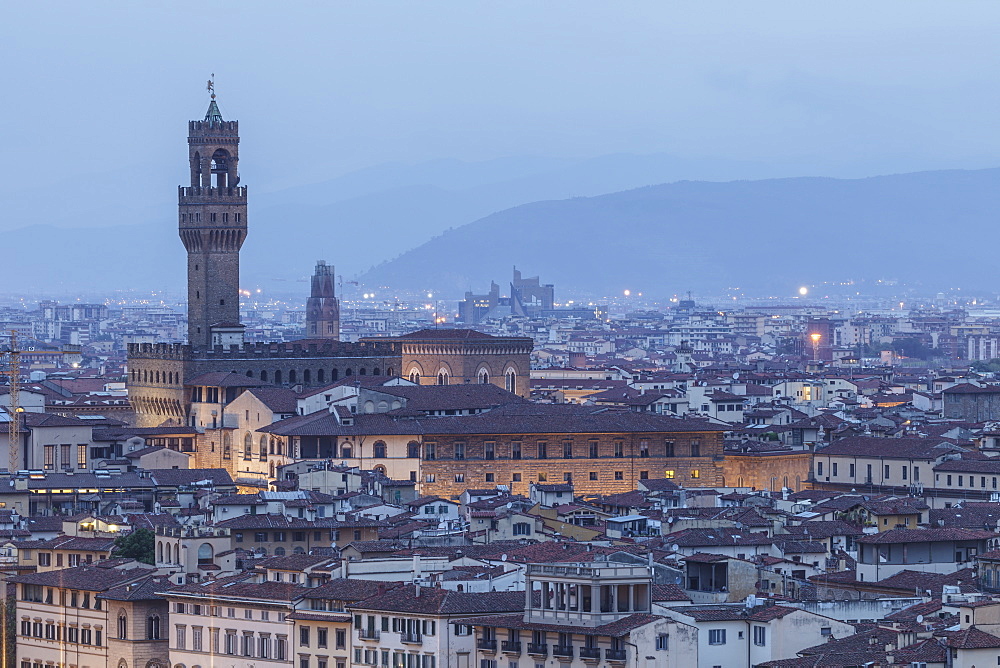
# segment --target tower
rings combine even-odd
[[[339,340],[339,303],[335,293],[334,282],[334,269],[332,265],[327,265],[325,261],[319,259],[311,283],[311,294],[307,301],[306,337],[311,338],[322,338]]]
[[[179,187],[179,233],[188,255],[187,277],[188,287],[188,341],[195,346],[243,344],[243,326],[240,322],[239,305],[239,253],[247,233],[247,188],[238,186],[238,154],[239,140],[238,121],[224,121],[213,92],[207,113],[203,121],[190,121],[188,141],[191,182],[189,187]]]

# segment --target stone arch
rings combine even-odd
[[[345,371],[345,377],[349,377],[353,375],[353,371],[349,366]]]
[[[274,375],[274,383],[279,385],[282,384],[282,374],[281,370],[275,370]]]
[[[380,374],[379,368],[377,367],[375,367],[372,372],[372,375],[375,376],[379,376]]]
[[[266,382],[268,379],[268,374],[266,370],[261,370],[260,375],[260,380]]]
[[[129,636],[128,631],[128,616],[124,608],[120,608],[117,617],[117,638],[123,640],[127,640]]]
[[[288,380],[290,384],[295,384],[297,381],[297,375],[296,370],[292,369],[288,371]]]
[[[117,665],[117,668],[128,668],[128,662],[124,659],[120,659]]]
[[[331,372],[331,382],[336,382],[339,378],[339,371],[337,368],[333,368]]]
[[[307,369],[306,368],[303,372],[303,383],[308,384],[312,383],[311,382],[311,370]]]
[[[359,370],[359,375],[363,375],[362,376],[366,375],[367,371],[364,367],[361,367]]]
[[[179,542],[173,546],[173,561],[172,563],[176,564],[180,564],[180,547]]]
[[[391,367],[387,367],[385,373],[388,376],[393,376],[393,368]]]
[[[317,370],[317,383],[321,383],[319,384],[325,383],[325,369],[321,368]]]
[[[304,554],[305,552],[304,548],[300,546],[296,546],[293,550],[293,554]]]
[[[211,565],[214,561],[214,548],[210,543],[206,542],[199,545],[197,556],[199,566],[206,565]]]
[[[284,547],[276,547],[274,550],[274,556],[286,556],[286,551]]]
[[[373,467],[373,471],[374,471],[383,475],[387,475],[387,471],[385,466],[380,464]]]
[[[244,439],[244,451],[243,453],[244,459],[248,459],[252,456],[253,442],[252,434],[250,432],[246,432]]]
[[[364,407],[364,413],[371,414],[375,412],[375,402],[370,400],[365,402]]]
[[[163,557],[164,553],[163,548],[163,542],[158,540],[157,545],[157,555],[156,559],[158,563],[163,563],[164,561]]]
[[[416,384],[420,384],[420,381],[423,376],[423,368],[416,362],[411,363],[407,376],[410,381]]]

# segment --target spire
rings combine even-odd
[[[220,123],[224,122],[216,102],[216,97],[214,85],[214,73],[212,73],[212,78],[209,79],[207,83],[207,89],[211,95],[211,102],[205,117],[205,121],[211,123]]]
[[[222,123],[223,119],[216,101],[212,99],[204,120],[210,123]]]

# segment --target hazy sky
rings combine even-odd
[[[207,104],[205,81],[215,71],[223,114],[242,121],[245,182],[275,188],[388,161],[419,161],[442,157],[481,160],[510,155],[589,156],[615,152],[666,152],[689,157],[801,160],[804,173],[821,173],[836,164],[890,164],[902,169],[997,166],[1000,153],[1000,38],[1000,3],[947,1],[745,2],[472,1],[344,2],[79,2],[7,2],[0,17],[2,76],[0,190],[53,185],[85,175],[136,170],[136,177],[178,184],[185,176],[185,120],[201,117]]]

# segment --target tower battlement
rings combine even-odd
[[[395,341],[380,341],[368,340],[354,343],[331,340],[320,342],[245,343],[241,345],[221,346],[197,346],[189,344],[163,343],[140,343],[128,345],[128,359],[152,359],[181,361],[204,360],[289,358],[294,359],[317,358],[376,357],[397,356],[401,353],[402,345]]]
[[[229,203],[246,204],[248,190],[246,186],[219,188],[221,187],[183,186],[178,186],[179,204],[208,204]]]
[[[196,135],[210,135],[213,137],[229,137],[238,142],[239,122],[235,120],[231,121],[215,121],[193,120],[189,122],[189,144],[192,139],[197,139]]]

